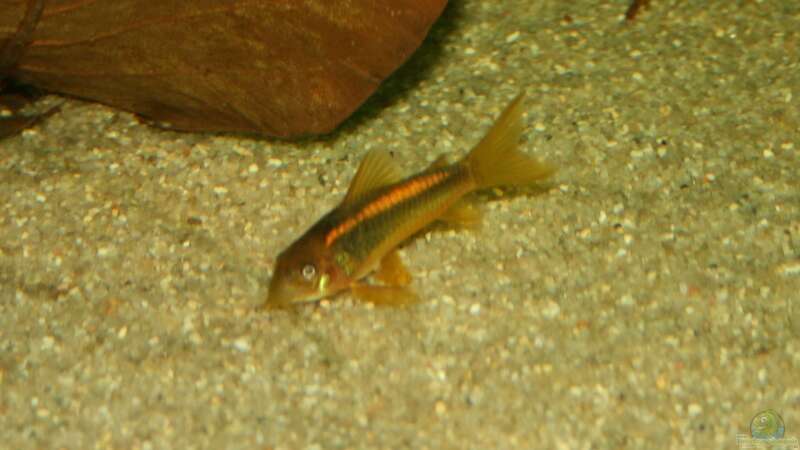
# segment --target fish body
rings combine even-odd
[[[362,161],[345,197],[339,205],[327,214],[278,256],[265,307],[277,307],[318,300],[351,288],[358,298],[377,303],[406,303],[414,297],[404,287],[410,280],[395,251],[398,245],[436,220],[471,222],[477,220],[475,213],[461,198],[473,191],[496,186],[529,185],[550,175],[554,171],[551,167],[521,153],[516,148],[522,129],[520,95],[504,111],[494,126],[474,149],[460,161],[450,164],[441,156],[427,170],[405,178],[386,152],[372,150]],[[377,278],[385,282],[387,286],[371,286],[359,281],[378,269]]]

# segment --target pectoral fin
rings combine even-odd
[[[399,256],[397,250],[393,250],[384,256],[380,263],[378,270],[374,275],[376,279],[390,286],[400,287],[409,285],[411,281],[411,276]]]
[[[420,300],[415,293],[408,288],[395,286],[378,286],[360,283],[356,283],[351,287],[353,295],[360,301],[371,303],[377,306],[393,306],[393,307],[410,305],[418,302]]]

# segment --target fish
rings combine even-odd
[[[418,298],[408,287],[412,279],[397,252],[398,246],[436,221],[470,226],[480,222],[480,214],[463,196],[475,191],[506,186],[530,186],[554,174],[554,167],[525,154],[517,148],[523,129],[523,95],[519,94],[506,108],[483,138],[464,158],[450,164],[446,155],[439,156],[427,169],[410,176],[404,176],[390,154],[382,150],[371,150],[362,160],[342,201],[277,256],[264,307],[269,309],[316,301],[350,290],[356,299],[379,305],[405,305],[417,302]],[[380,284],[363,281],[370,276]]]

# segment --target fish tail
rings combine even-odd
[[[498,186],[525,186],[541,180],[549,176],[555,171],[554,167],[539,161],[524,154],[518,150],[518,141],[523,130],[522,115],[522,103],[523,95],[519,94],[503,112],[481,142],[464,158],[463,162],[467,167],[476,190]]]

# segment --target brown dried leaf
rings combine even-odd
[[[9,75],[20,81],[54,91],[101,102],[125,109],[182,130],[252,132],[281,137],[292,137],[329,132],[354,111],[420,44],[430,26],[441,12],[447,0],[194,0],[48,0],[29,45]],[[10,38],[25,12],[25,2],[8,0],[0,5],[0,40]]]

